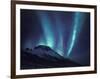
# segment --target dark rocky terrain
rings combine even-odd
[[[77,67],[81,66],[81,65],[67,58],[65,58],[60,55],[52,49],[50,47],[42,45],[38,45],[40,46],[36,46],[32,51],[32,49],[26,48],[26,50],[22,50],[21,53],[21,69],[33,69],[48,68],[52,68],[67,67],[75,67],[79,66]]]

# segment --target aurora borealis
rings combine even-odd
[[[69,58],[79,63],[86,64],[84,65],[89,65],[90,57],[90,14],[87,12],[78,12],[60,11],[56,11],[38,10],[33,10],[21,9],[21,49],[29,48],[33,49],[35,46],[42,45],[48,46],[54,50],[60,55],[66,58]]]
[[[81,31],[81,27],[84,22],[84,18],[85,14],[84,13],[76,12],[74,17],[75,17],[73,25],[73,29],[70,41],[69,49],[67,55],[68,56],[69,56],[74,46],[75,41],[77,37],[77,33],[78,33],[80,29]]]

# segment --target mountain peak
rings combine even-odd
[[[52,50],[49,46],[41,45],[34,47],[34,49],[43,49],[47,51]]]
[[[48,46],[43,45],[39,45],[33,48],[35,49],[32,50],[29,48],[28,47],[26,51],[21,51],[21,69],[29,69],[44,68],[50,68],[65,67],[72,67],[81,66],[81,65],[75,62],[70,60],[71,59],[66,59],[60,55],[57,53],[59,52],[57,52],[53,49]]]
[[[35,47],[34,46],[33,53],[34,54],[35,54],[42,57],[45,56],[50,56],[60,58],[61,58],[63,57],[59,55],[58,52],[57,52],[48,46],[43,45],[39,45]]]

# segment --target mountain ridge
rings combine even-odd
[[[81,65],[75,62],[70,60],[70,59],[65,58],[61,56],[56,52],[54,50],[47,46],[39,45],[40,46],[36,46],[33,50],[30,51],[30,49],[28,53],[28,51],[21,51],[21,69],[32,69],[47,68],[51,68],[66,67],[74,67],[81,66]]]

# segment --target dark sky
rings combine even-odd
[[[69,12],[59,11],[49,11],[37,10],[33,10],[21,9],[21,49],[29,48],[33,49],[36,46],[41,45],[45,45],[50,47],[54,50],[59,54],[63,56],[71,59],[77,62],[82,64],[89,65],[90,57],[89,58],[90,54],[90,14],[85,12]]]

